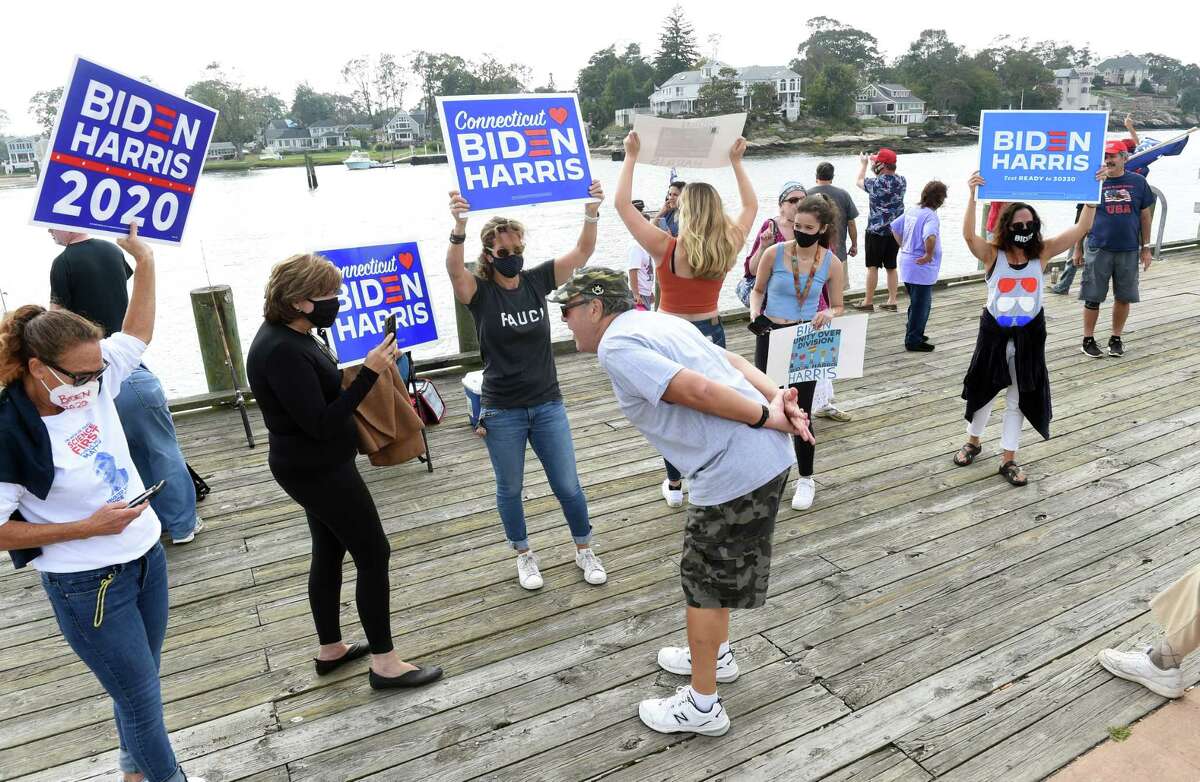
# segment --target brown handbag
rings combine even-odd
[[[424,425],[414,409],[411,399],[395,365],[391,364],[379,378],[355,411],[355,420],[359,442],[359,452],[368,456],[374,466],[384,466],[400,464],[425,454],[426,450],[422,433]],[[343,370],[342,387],[347,387],[362,369],[360,365]]]

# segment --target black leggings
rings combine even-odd
[[[798,466],[799,477],[812,477],[814,470],[815,446],[797,437],[793,437],[793,444]],[[789,386],[798,390],[798,404],[809,416],[809,428],[815,436],[814,420],[812,408],[816,384],[815,380],[792,384]],[[755,351],[755,367],[765,373],[767,365],[770,334],[756,336]]]
[[[373,654],[385,654],[393,649],[390,625],[390,591],[388,571],[390,548],[372,498],[354,463],[352,459],[340,465],[318,472],[271,465],[272,473],[285,492],[305,510],[312,540],[312,550],[308,584],[310,607],[321,645],[342,641],[339,617],[343,559],[348,550],[357,570],[356,603],[359,616]]]

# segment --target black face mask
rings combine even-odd
[[[1036,220],[1028,224],[1024,230],[1019,231],[1010,227],[1007,233],[1009,241],[1015,246],[1024,247],[1028,245],[1037,235],[1040,228],[1040,222]]]
[[[340,309],[340,299],[336,297],[331,299],[315,300],[309,299],[314,308],[312,312],[307,315],[308,320],[317,328],[327,328],[332,326],[335,322]]]
[[[794,238],[798,247],[803,248],[808,248],[817,243],[821,237],[820,233],[809,234],[796,230],[794,233]]]
[[[517,254],[514,254],[503,257],[493,257],[493,267],[498,273],[507,278],[511,278],[515,277],[519,274],[523,267],[524,260],[523,255]]]

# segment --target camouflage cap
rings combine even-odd
[[[575,270],[570,279],[557,289],[548,295],[548,300],[555,303],[565,303],[580,294],[589,299],[602,298],[632,300],[633,296],[628,281],[628,273],[611,268],[595,266],[586,266]]]

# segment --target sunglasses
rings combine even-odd
[[[521,254],[523,248],[517,248],[519,250],[511,251],[506,248],[498,248],[490,251],[493,256],[498,259],[503,259],[507,258],[511,255]]]
[[[560,306],[561,315],[564,319],[568,311],[573,308],[589,303],[593,299],[584,299]]]
[[[1037,230],[1040,224],[1037,220],[1027,222],[1015,222],[1011,223],[1011,227],[1013,230],[1023,232],[1027,230]]]
[[[1020,286],[1026,291],[1033,294],[1037,289],[1038,285],[1036,278],[1026,277],[1024,278],[1003,278],[998,281],[998,287],[1001,293],[1011,293],[1016,287],[1019,281]]]
[[[794,205],[798,205],[804,199],[800,197],[792,197],[785,199],[786,203]]]
[[[58,374],[65,376],[71,380],[71,385],[78,387],[98,379],[101,377],[110,365],[107,360],[102,359],[102,366],[99,370],[81,373],[76,373],[68,371],[50,362],[43,359],[43,363]]]

